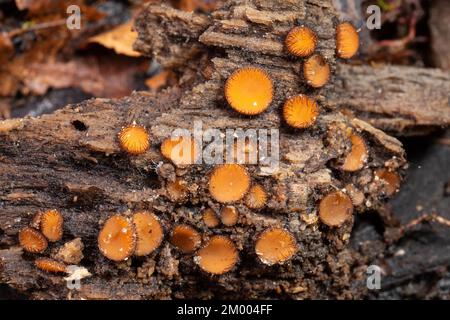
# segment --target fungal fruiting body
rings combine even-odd
[[[195,229],[190,226],[182,224],[177,226],[173,229],[172,234],[170,241],[171,243],[184,253],[191,253],[197,249],[201,242],[201,238],[199,233]]]
[[[37,258],[35,262],[36,267],[44,271],[55,273],[62,272],[60,273],[65,273],[67,272],[67,268],[65,264],[56,260],[48,258]]]
[[[223,274],[229,271],[234,267],[238,260],[238,253],[236,248],[233,242],[227,237],[218,235],[219,236],[214,236],[208,241],[206,245],[197,252],[196,261],[200,268],[205,271],[209,273],[218,275]]]
[[[184,166],[194,164],[197,160],[200,154],[199,148],[194,138],[181,136],[174,138],[168,138],[163,141],[161,145],[161,152],[164,157],[172,161],[175,165],[180,166]]]
[[[173,201],[177,202],[181,202],[187,199],[188,195],[188,190],[183,181],[177,179],[177,180],[173,181],[169,181],[166,186],[167,191],[169,198]]]
[[[41,215],[40,222],[41,231],[46,238],[51,242],[59,241],[62,237],[63,233],[63,217],[59,211],[55,210],[48,210]]]
[[[392,172],[386,169],[383,168],[381,169],[376,170],[375,175],[378,179],[382,180],[385,184],[385,186],[384,190],[386,194],[386,195],[391,196],[399,190],[401,180],[398,174],[394,172]]]
[[[304,76],[307,81],[308,85],[314,88],[318,88],[322,87],[329,81],[331,73],[330,66],[321,54],[315,54],[306,60],[303,66],[303,70]]]
[[[206,226],[210,228],[214,228],[218,226],[220,222],[216,214],[211,208],[208,208],[203,211],[203,220]]]
[[[261,209],[265,206],[268,197],[266,192],[264,188],[259,184],[255,184],[255,185],[251,187],[246,197],[245,202],[247,206],[251,209],[257,210]]]
[[[351,23],[345,22],[338,25],[336,29],[336,37],[337,55],[341,58],[345,59],[349,59],[353,57],[357,52],[359,48],[359,36],[357,31]]]
[[[299,26],[301,27],[296,27],[291,30],[287,36],[285,42],[286,47],[289,52],[294,55],[300,57],[306,57],[311,55],[314,51],[316,47],[317,43],[317,37],[315,33],[309,28],[304,26]]]
[[[48,244],[47,240],[42,233],[30,227],[26,227],[19,232],[19,242],[23,249],[29,252],[34,253],[41,253],[47,248]]]
[[[250,176],[245,167],[238,164],[225,164],[216,167],[211,174],[209,180],[209,191],[212,197],[217,201],[223,203],[228,203],[238,201],[244,197],[250,186]]]
[[[273,86],[272,81],[266,72],[261,69],[254,67],[245,67],[234,72],[227,80],[225,86],[225,97],[230,106],[236,111],[245,115],[256,115],[265,111],[269,106],[273,98]]]
[[[149,140],[149,135],[146,129],[142,126],[137,125],[133,124],[122,129],[118,135],[120,145],[122,149],[128,153],[136,155],[144,153],[148,150],[150,145]]]
[[[350,136],[351,146],[351,150],[346,157],[342,166],[342,170],[352,172],[362,169],[367,161],[368,157],[368,152],[365,141],[360,135],[351,132]]]
[[[288,99],[285,103],[283,109],[283,115],[284,119],[289,126],[300,129],[305,128],[312,126],[315,122],[319,113],[319,107],[316,101],[304,95],[298,95]]]
[[[233,226],[237,223],[239,216],[239,214],[237,210],[234,206],[226,206],[223,208],[222,209],[220,214],[222,223],[226,226]]]
[[[138,212],[133,215],[133,221],[136,229],[137,241],[136,246],[135,255],[140,256],[148,255],[152,252],[157,248],[158,248],[162,241],[164,236],[164,232],[160,222],[154,213],[145,211],[141,212]]]
[[[136,242],[135,240],[134,227],[130,219],[120,215],[114,215],[107,220],[99,234],[98,239],[98,245],[102,254],[109,259],[115,261],[121,261],[126,260],[134,251]]]
[[[297,246],[296,241],[294,237],[291,233],[286,230],[281,228],[276,227],[274,228],[270,228],[262,232],[259,236],[256,242],[255,249],[256,254],[263,263],[268,265],[279,264],[283,263],[291,258],[295,254],[297,250]]]
[[[353,205],[351,199],[344,193],[339,191],[335,191],[325,196],[321,201],[319,207],[319,216],[321,221],[325,224],[331,227],[336,227],[340,226],[345,222],[351,218],[353,213]]]

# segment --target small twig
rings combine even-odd
[[[407,224],[403,226],[400,228],[400,232],[402,235],[413,228],[414,227],[424,222],[431,222],[433,221],[445,226],[450,227],[450,220],[447,219],[435,213],[431,213],[433,214],[425,214],[417,218],[412,220]]]
[[[16,36],[27,32],[32,31],[40,30],[50,28],[61,26],[66,24],[66,19],[61,19],[59,20],[58,20],[47,22],[37,24],[32,26],[28,28],[20,28],[12,30],[8,32],[8,36],[12,38]]]

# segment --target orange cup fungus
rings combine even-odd
[[[220,222],[215,212],[210,208],[208,208],[203,211],[203,220],[206,226],[210,228],[214,228],[218,226]]]
[[[115,261],[122,261],[127,259],[134,251],[136,243],[133,223],[127,218],[121,215],[114,215],[108,219],[101,230],[98,237],[98,245],[101,252],[108,259]]]
[[[342,166],[342,170],[352,172],[362,169],[367,161],[368,157],[368,151],[364,139],[359,135],[355,133],[351,133],[349,136],[352,145],[351,150],[346,157]]]
[[[261,209],[266,205],[268,196],[267,197],[267,193],[263,187],[259,184],[255,184],[255,185],[251,187],[246,197],[245,202],[247,206],[251,209],[257,210]]]
[[[351,23],[345,22],[338,25],[336,29],[336,39],[337,53],[338,57],[345,59],[349,59],[353,57],[357,52],[359,48],[359,36],[357,31]]]
[[[39,258],[35,260],[35,263],[36,267],[44,271],[48,272],[57,273],[62,272],[60,273],[65,273],[67,272],[67,268],[65,264],[56,260],[48,258]]]
[[[394,172],[392,172],[386,169],[383,168],[381,169],[376,170],[375,175],[377,178],[385,182],[385,187],[384,189],[387,195],[390,196],[397,192],[400,186],[401,180],[398,174]]]
[[[345,194],[339,191],[335,191],[325,196],[321,201],[319,207],[319,216],[321,221],[325,224],[331,227],[336,227],[340,226],[345,222],[350,219],[353,213],[353,205],[351,199]]]
[[[202,270],[209,273],[218,275],[223,274],[231,270],[236,264],[238,260],[238,252],[234,244],[228,237],[224,236],[217,235],[212,237],[203,248],[201,248],[198,252],[195,260]]]
[[[41,215],[40,220],[40,227],[43,234],[50,242],[54,242],[58,241],[62,238],[63,232],[63,217],[59,211],[55,210],[48,210]]]
[[[288,52],[296,56],[301,57],[306,57],[311,55],[315,51],[317,43],[317,37],[315,33],[309,28],[304,26],[299,26],[301,27],[296,27],[291,30],[288,34],[286,38],[285,43]]]
[[[241,200],[247,192],[250,186],[250,176],[246,168],[238,164],[225,164],[216,167],[211,174],[209,180],[209,191],[212,197],[217,201],[223,203],[228,203]]]
[[[23,249],[29,252],[34,253],[42,253],[47,248],[48,244],[47,240],[42,233],[35,229],[30,227],[26,227],[19,232],[19,242]]]
[[[172,235],[170,241],[171,243],[184,253],[190,253],[196,250],[201,243],[201,237],[199,233],[195,229],[190,226],[184,224],[176,226],[173,230]]]
[[[184,183],[180,180],[176,180],[174,181],[169,181],[166,186],[166,188],[169,198],[173,201],[177,202],[181,202],[187,199],[188,195],[188,190]]]
[[[270,228],[262,232],[259,236],[256,243],[255,248],[256,253],[259,258],[263,263],[268,265],[279,264],[283,263],[291,258],[297,251],[297,245],[296,241],[294,237],[291,233],[286,230],[281,228],[276,227],[274,228]]]
[[[319,54],[315,54],[306,60],[303,66],[303,70],[304,76],[307,81],[308,85],[314,88],[318,88],[322,87],[329,81],[331,73],[330,67],[329,65],[323,56]]]
[[[288,99],[285,103],[283,109],[283,115],[284,119],[289,126],[300,129],[311,127],[315,122],[319,113],[319,107],[316,101],[304,95],[298,95]]]
[[[175,165],[180,166],[184,166],[194,164],[197,160],[200,154],[200,150],[194,138],[181,136],[176,138],[168,138],[163,141],[161,145],[161,152],[164,157],[172,161]]]
[[[227,80],[225,86],[225,97],[230,106],[236,111],[245,115],[256,115],[265,111],[269,106],[273,98],[273,86],[272,81],[266,72],[259,68],[253,67],[244,67],[234,72]]]
[[[146,129],[142,126],[137,125],[133,124],[122,129],[118,135],[119,143],[122,149],[128,153],[136,155],[144,153],[148,150],[150,145],[149,140],[149,135]]]
[[[162,242],[164,236],[164,232],[160,222],[154,213],[144,211],[133,214],[133,220],[136,231],[137,239],[135,255],[140,256],[148,255],[156,249]]]
[[[222,223],[226,226],[233,226],[237,223],[239,216],[238,210],[233,206],[226,206],[223,208],[222,209],[220,214]]]

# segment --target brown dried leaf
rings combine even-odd
[[[168,70],[164,70],[150,78],[145,81],[146,86],[153,91],[157,91],[168,84],[173,83],[175,79],[175,75],[172,71]]]
[[[120,25],[113,29],[90,38],[89,42],[97,43],[107,48],[112,49],[117,53],[133,57],[139,57],[140,53],[133,50],[133,44],[137,38],[137,34],[132,28],[132,21],[127,22],[127,23]]]
[[[5,62],[11,57],[14,52],[14,48],[11,40],[7,33],[1,32],[0,33],[0,63],[4,63]]]

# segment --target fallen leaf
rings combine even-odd
[[[137,37],[137,32],[132,29],[132,21],[128,22],[118,26],[111,30],[100,34],[90,38],[89,42],[97,43],[107,48],[112,49],[117,53],[133,57],[139,57],[140,53],[133,50],[133,44]]]
[[[7,33],[4,32],[0,32],[0,63],[4,63],[5,62],[11,57],[14,52],[14,48],[11,40]]]
[[[68,62],[48,62],[30,64],[22,75],[22,81],[25,86],[21,91],[25,94],[29,92],[38,95],[43,95],[51,88],[59,89],[63,88],[76,87],[82,89],[85,93],[89,93],[97,97],[103,97],[114,98],[129,95],[135,88],[135,73],[144,72],[148,66],[148,61],[132,59],[120,59],[119,56],[112,55],[107,57],[101,57],[91,56],[74,59]]]
[[[146,86],[153,91],[157,91],[161,88],[167,85],[169,81],[174,79],[175,75],[172,71],[168,70],[164,70],[150,78],[145,81]]]

